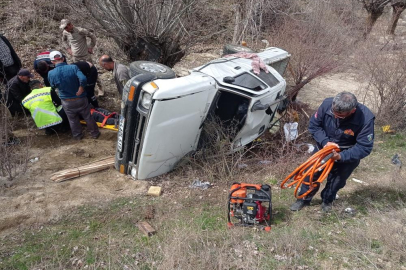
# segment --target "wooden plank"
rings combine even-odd
[[[142,221],[137,223],[137,227],[147,236],[151,236],[156,233],[156,230],[148,223],[144,221]]]
[[[99,171],[107,169],[113,166],[115,162],[115,158],[113,157],[107,157],[89,164],[74,168],[63,170],[52,174],[50,179],[53,181],[57,182],[61,182],[70,179],[90,174]]]

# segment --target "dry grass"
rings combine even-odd
[[[323,215],[320,211],[319,200],[317,196],[312,205],[298,213],[289,212],[288,207],[294,199],[292,189],[280,190],[278,185],[285,175],[308,156],[284,140],[282,134],[273,135],[265,135],[246,150],[229,156],[224,154],[230,149],[229,140],[221,139],[214,144],[213,151],[218,157],[202,159],[189,159],[174,172],[151,180],[155,184],[162,186],[164,191],[163,196],[156,198],[140,196],[116,200],[108,203],[87,205],[65,213],[62,219],[44,224],[39,224],[2,237],[0,241],[0,269],[253,269],[406,269],[405,253],[406,243],[404,225],[406,221],[404,180],[406,179],[404,170],[395,171],[389,161],[395,152],[406,156],[405,134],[393,136],[378,134],[373,154],[363,161],[352,177],[365,181],[368,186],[349,181],[347,185],[340,193],[340,199],[335,203],[333,214]],[[274,217],[272,231],[268,233],[246,228],[236,228],[230,231],[226,227],[226,206],[228,189],[233,181],[242,182],[272,184]],[[25,63],[30,65],[34,53],[33,44],[28,44],[31,35],[24,35],[27,29],[12,33],[13,38],[21,34],[21,42],[16,45]],[[146,238],[134,225],[137,221],[144,220],[147,215],[149,223],[159,231],[154,237]],[[207,190],[195,190],[188,187],[195,178],[214,183],[214,187]],[[308,119],[300,112],[299,133],[303,133],[297,142],[309,142],[306,130]],[[52,23],[52,40],[58,40],[57,19]],[[356,209],[355,216],[344,213],[347,206]],[[43,49],[44,43],[40,43],[36,49]],[[152,206],[155,210],[153,216],[149,215]],[[259,161],[271,161],[263,165]],[[23,17],[15,16],[16,22]]]
[[[279,162],[275,160],[265,166],[255,163],[252,167],[242,168],[232,174],[235,179],[260,183],[271,183],[273,190],[273,202],[274,216],[272,232],[268,233],[248,228],[236,228],[229,231],[226,227],[226,205],[229,180],[216,178],[215,186],[207,190],[190,189],[188,185],[192,182],[191,175],[205,181],[204,171],[194,171],[193,166],[186,166],[167,176],[172,178],[170,182],[165,178],[156,179],[155,183],[163,186],[164,194],[159,198],[142,197],[122,199],[100,205],[89,205],[66,215],[62,220],[28,229],[18,234],[12,234],[3,238],[0,245],[0,269],[85,269],[162,269],[367,269],[371,268],[400,269],[405,266],[404,256],[406,245],[404,224],[406,220],[406,191],[403,185],[404,171],[397,174],[400,178],[394,182],[391,176],[390,153],[395,151],[405,156],[404,135],[392,137],[378,134],[377,140],[385,142],[376,145],[373,155],[362,162],[353,177],[365,181],[369,185],[362,185],[349,180],[347,185],[340,193],[340,199],[335,203],[333,214],[324,215],[320,212],[319,199],[315,198],[311,206],[297,213],[289,212],[288,207],[293,200],[292,189],[280,190],[277,183],[283,173],[281,167],[294,167],[297,160]],[[144,220],[152,207],[155,209],[153,217],[148,215],[148,222],[159,231],[154,237],[146,238],[134,225],[137,221]],[[354,216],[344,212],[347,206],[356,210]],[[369,173],[369,167],[379,168],[383,165],[381,170]]]

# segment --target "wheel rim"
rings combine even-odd
[[[140,68],[144,70],[149,72],[156,73],[161,72],[159,73],[164,73],[168,70],[165,67],[154,63],[142,63],[141,65],[140,63]]]

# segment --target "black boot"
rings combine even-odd
[[[303,199],[298,199],[297,201],[290,206],[290,210],[293,211],[298,211],[302,209],[303,207],[311,205],[310,204],[310,202],[302,200]]]

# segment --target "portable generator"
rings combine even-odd
[[[228,227],[230,228],[235,225],[242,226],[256,226],[267,231],[271,230],[272,207],[271,198],[271,187],[268,185],[262,185],[242,183],[234,183],[231,187],[228,199]],[[236,222],[231,222],[236,219]]]

